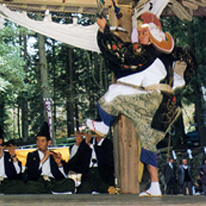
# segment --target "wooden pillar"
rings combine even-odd
[[[121,189],[121,193],[126,193],[124,194],[130,193],[135,194],[139,193],[138,167],[138,156],[139,154],[138,149],[137,136],[135,130],[134,124],[133,123],[130,119],[122,115],[121,115],[117,123],[114,128],[114,140],[115,162],[115,175],[117,186]]]
[[[131,40],[131,33],[132,29],[131,14],[131,7],[127,5],[118,5],[119,8],[120,6],[120,11],[119,15],[122,17],[118,19],[117,18],[114,12],[114,8],[113,7],[109,8],[109,21],[111,26],[121,27],[126,30],[126,32],[120,31],[113,32],[118,36],[125,42],[130,42]]]
[[[138,169],[138,150],[137,137],[133,123],[130,119],[122,115],[121,115],[118,121],[114,127],[114,131],[113,140],[114,148],[115,170],[115,180],[116,186],[120,188],[121,193],[131,193],[135,194],[139,193]],[[112,26],[120,27],[124,28],[127,32],[118,31],[114,33],[119,36],[122,40],[126,42],[131,41],[130,39],[132,27],[131,16],[131,10],[129,6],[125,6],[117,5],[121,8],[120,12],[122,17],[119,19],[116,18],[113,8],[110,8],[109,13],[109,18],[111,27]]]

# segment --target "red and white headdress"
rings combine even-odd
[[[149,12],[145,12],[138,18],[137,25],[138,23],[138,28],[143,27],[148,27],[149,29],[150,40],[153,45],[159,50],[165,53],[171,53],[174,47],[174,41],[173,37],[167,32],[165,34],[162,30],[162,26],[160,21],[157,16]]]

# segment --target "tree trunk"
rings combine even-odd
[[[75,105],[74,103],[75,111],[75,125],[76,131],[79,131],[79,120],[78,109],[78,105],[76,99],[75,100]]]
[[[22,95],[21,104],[21,108],[22,114],[21,112],[22,120],[22,137],[25,142],[29,141],[28,140],[28,135],[29,137],[28,132],[28,102],[26,98],[25,99],[26,95]],[[27,39],[25,35],[24,35],[23,39],[24,49],[24,60],[27,62]],[[26,75],[27,73],[27,64],[26,64],[24,68]]]
[[[43,98],[49,98],[51,97],[50,92],[50,90],[48,78],[48,72],[47,61],[45,51],[45,40],[44,36],[38,33],[37,35],[38,39],[39,58],[40,69],[41,77],[41,85],[43,94]]]
[[[22,131],[22,137],[25,142],[29,141],[28,140],[28,103],[26,99],[22,99],[21,105],[21,109],[22,115],[21,113]]]
[[[45,40],[44,36],[38,33],[37,34],[38,41],[39,57],[40,70],[41,78],[41,85],[43,96],[43,100],[49,98],[50,100],[51,96],[49,83],[48,76],[48,72],[47,61],[45,51]],[[52,142],[55,146],[55,142],[53,129],[52,129],[51,140],[52,138]],[[46,111],[45,109],[43,113],[44,115],[44,119],[48,121]],[[51,127],[53,128],[53,121],[50,122],[52,122]]]
[[[19,140],[21,137],[21,133],[20,130],[21,132],[20,121],[20,107],[18,103],[17,108],[17,128]]]
[[[55,50],[55,40],[51,41],[53,42],[52,47],[52,61],[53,77],[53,111],[54,109],[53,116],[53,124],[54,138],[56,135],[56,65]]]
[[[195,95],[200,97],[196,99],[195,106],[195,122],[197,122],[197,127],[199,138],[200,147],[201,146],[205,146],[206,144],[206,137],[205,139],[206,131],[206,122],[205,117],[206,114],[203,107],[202,109],[202,105],[203,106],[201,101],[200,101],[202,98],[202,94],[200,90],[198,90],[198,91]]]
[[[70,136],[70,135],[74,133],[74,100],[73,90],[74,92],[73,79],[73,75],[72,58],[72,49],[68,47],[68,48],[67,52],[68,56],[66,64],[67,82],[68,88],[67,93],[68,91],[67,98],[66,108],[67,112],[67,134],[69,138]]]
[[[28,138],[28,103],[26,99],[28,93],[24,92],[22,93],[21,94],[18,103],[18,136],[24,140],[24,142],[27,142]],[[22,53],[20,54],[24,59],[26,63],[27,61],[27,40],[26,35],[22,36],[19,36],[19,43],[22,47],[23,44],[23,55]],[[24,69],[26,75],[27,73],[27,64],[25,64]],[[21,117],[21,125],[20,122],[20,115]],[[27,82],[27,79],[23,80],[26,82]],[[20,114],[21,111],[21,116]],[[22,40],[23,38],[23,42]]]
[[[2,135],[5,141],[4,131],[5,129],[5,118],[6,114],[4,113],[6,113],[5,106],[5,102],[4,97],[0,92],[0,116],[1,114],[0,118],[1,116],[0,120],[0,124],[2,131]]]

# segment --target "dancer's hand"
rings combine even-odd
[[[97,18],[97,24],[99,25],[101,33],[102,32],[104,32],[104,29],[107,23],[105,18],[103,17],[101,18]]]

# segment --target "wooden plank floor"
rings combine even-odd
[[[165,195],[161,198],[148,197],[146,198],[141,198],[136,195],[132,194],[108,195],[99,194],[91,195],[80,195],[74,194],[76,195],[0,195],[0,205],[13,206],[13,205],[18,206],[25,206],[23,205],[32,206],[60,206],[58,205],[79,206],[94,206],[119,205],[130,206],[128,205],[145,206],[153,205],[164,206],[168,205],[171,206],[197,206],[202,205],[200,206],[206,205],[206,197],[202,196],[185,196],[179,195],[175,196],[171,195]]]

